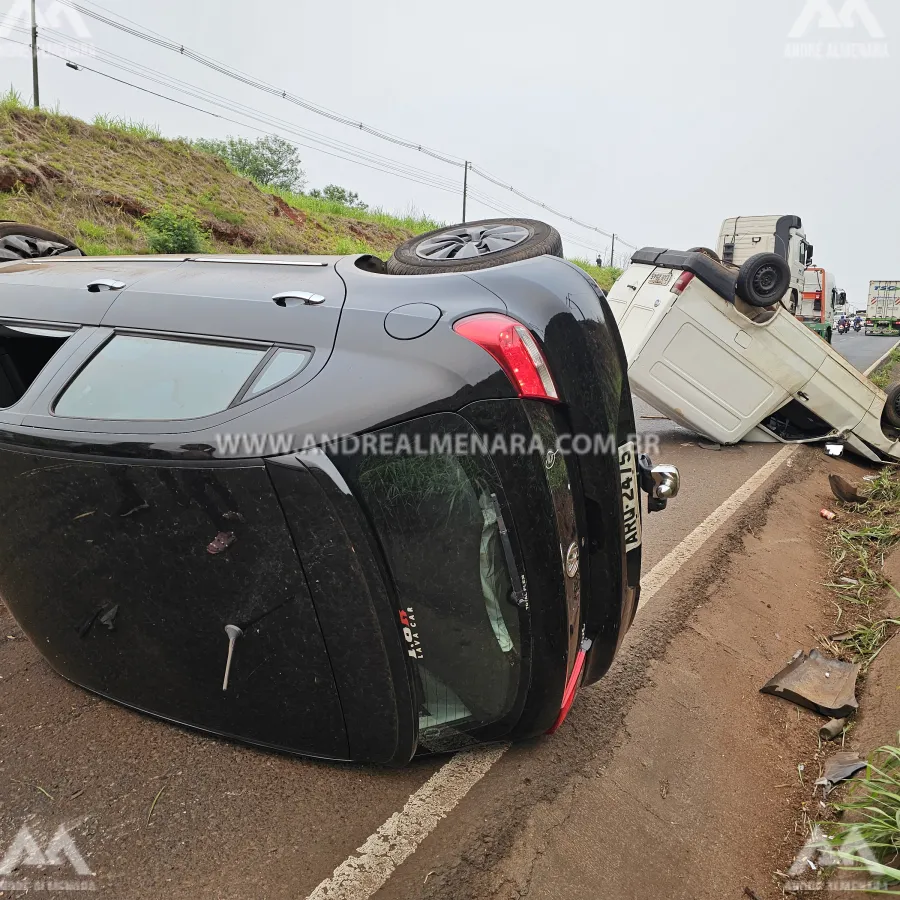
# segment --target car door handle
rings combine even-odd
[[[87,286],[87,291],[94,293],[105,291],[118,291],[124,289],[127,285],[123,282],[110,279],[104,279],[91,282]]]
[[[325,302],[326,298],[319,294],[302,291],[289,291],[276,294],[271,298],[277,306],[283,307],[301,305],[319,305]]]

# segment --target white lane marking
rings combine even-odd
[[[401,812],[393,814],[353,855],[335,869],[331,877],[322,881],[306,900],[366,900],[382,887],[396,868],[415,852],[419,845],[456,806],[507,750],[508,745],[495,745],[457,754],[433,775],[408,800]]]
[[[867,377],[885,361],[900,341],[894,343],[888,351],[867,369],[863,374]]]
[[[401,811],[393,815],[350,857],[316,887],[306,900],[368,900],[385,884],[397,867],[413,854],[421,843],[487,773],[508,749],[508,745],[496,745],[459,753],[443,766],[410,797]],[[792,445],[783,448],[675,548],[657,564],[643,580],[640,606],[644,606],[797,448]]]
[[[666,583],[740,507],[797,449],[797,445],[789,445],[780,450],[698,526],[676,547],[660,561],[642,581],[639,609],[645,606]]]

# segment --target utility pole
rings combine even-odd
[[[615,236],[615,232],[612,236],[611,248],[610,263],[610,267],[614,267],[614,255],[616,235]]]
[[[463,225],[466,221],[467,185],[467,177],[469,166],[469,161],[465,161],[464,175],[463,194],[462,218]]]
[[[31,0],[31,24],[32,46],[33,88],[33,101],[35,109],[40,108],[38,67],[37,38],[36,0]]]

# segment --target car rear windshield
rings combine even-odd
[[[402,442],[417,436],[402,428],[378,433],[392,439],[378,442],[389,453],[362,457],[355,474],[358,494],[381,541],[408,623],[403,622],[408,651],[417,658],[420,742],[430,749],[450,749],[459,743],[454,736],[504,719],[515,706],[523,673],[520,617],[526,614],[513,602],[513,579],[498,522],[501,492],[498,476],[489,455],[435,452],[416,455],[402,451]],[[434,432],[423,425],[418,433],[427,448],[431,435],[451,437],[469,428],[458,416],[435,416],[419,422],[434,424]]]
[[[73,333],[69,330],[21,325],[3,324],[0,328],[0,408],[8,408],[17,403],[47,364]]]
[[[153,420],[179,420],[203,417],[225,410],[237,401],[263,393],[282,383],[304,367],[311,355],[309,351],[261,346],[246,346],[133,335],[114,335],[80,372],[57,401],[54,411],[56,415],[75,418],[142,421]]]

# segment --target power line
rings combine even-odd
[[[239,125],[269,136],[280,136],[275,133],[217,113],[184,102],[80,63],[76,64],[79,70],[84,70],[184,107],[235,125]],[[440,184],[390,170],[382,166],[370,164],[297,141],[287,140],[291,144],[309,149],[365,167],[441,190],[460,193],[458,188],[447,187]],[[45,47],[41,47],[41,52],[68,63],[65,58],[49,50]],[[0,37],[0,39],[25,46],[31,45],[5,37]]]
[[[337,151],[359,157],[367,161],[401,170],[406,173],[427,178],[458,191],[458,182],[440,175],[358,147],[312,130],[300,127],[293,123],[268,114],[262,114],[253,108],[229,99],[201,87],[167,75],[161,76],[154,70],[93,45],[92,49],[99,52],[103,58],[99,61],[137,76],[194,98],[245,116],[268,125],[277,127]],[[51,29],[44,29],[44,40],[71,49],[72,45],[68,40],[57,40],[47,34],[65,36]]]
[[[305,99],[241,71],[223,62],[190,49],[110,10],[91,0],[86,1],[109,14],[104,15],[73,0],[57,0],[62,4],[102,23],[190,59],[219,73],[335,121],[397,145],[423,153],[447,164],[462,168],[466,165],[465,160],[430,148],[420,143],[408,140],[372,127]],[[578,226],[595,232],[612,239],[612,232],[570,216],[502,181],[471,163],[469,169],[492,183],[549,212]],[[616,239],[624,245],[636,249],[634,245],[624,241],[617,234]]]
[[[239,120],[230,118],[219,114],[168,96],[86,65],[78,62],[77,66],[79,70],[84,70],[149,94],[158,98],[227,122],[249,128],[262,134],[274,134]],[[385,168],[381,165],[369,165],[357,159],[350,159],[338,153],[332,153],[300,142],[288,140],[292,144],[321,152],[327,155],[383,172],[428,186],[458,194],[462,193],[457,185],[439,175],[434,177],[446,183],[442,184],[435,180],[425,180],[411,175]],[[475,200],[487,208],[499,213],[519,217],[524,215],[521,210],[488,195],[479,190],[469,188],[469,193]],[[564,231],[560,231],[561,235],[569,242],[593,252],[597,252],[597,245],[585,243],[583,239],[570,234]],[[71,63],[62,56],[44,47],[40,48],[41,52],[65,62],[71,66],[77,65]],[[117,67],[126,69],[138,75],[160,83],[166,83],[123,65]],[[175,89],[206,102],[212,102],[206,98],[174,86]],[[24,42],[5,37],[6,41],[26,47],[31,46]],[[69,46],[70,44],[49,38],[45,34],[44,41],[49,40],[54,43]],[[117,55],[101,50],[104,54],[121,59]],[[225,104],[216,104],[229,109],[235,111],[232,107]],[[215,97],[219,96],[198,88],[202,92]],[[11,26],[14,30],[27,32],[27,30]],[[428,175],[433,174],[422,170],[413,170]],[[379,157],[388,163],[392,162],[389,158]],[[259,121],[264,121],[261,117],[251,116]],[[239,107],[243,104],[234,104]],[[353,145],[344,145],[351,148]],[[241,114],[241,110],[236,111]]]
[[[464,161],[436,151],[420,143],[409,141],[340,114],[244,73],[212,58],[196,52],[176,42],[147,32],[143,27],[135,28],[102,15],[71,0],[57,0],[62,4],[102,23],[171,51],[254,88],[285,100],[315,113],[392,143],[420,152],[451,165],[463,167]]]
[[[594,231],[608,238],[612,238],[614,234],[570,216],[530,196],[508,184],[506,184],[483,170],[472,164],[469,169],[497,186],[509,191],[525,200],[546,210],[559,217],[567,220],[583,228]],[[638,248],[622,240],[616,234],[616,239],[624,245],[636,250]]]

